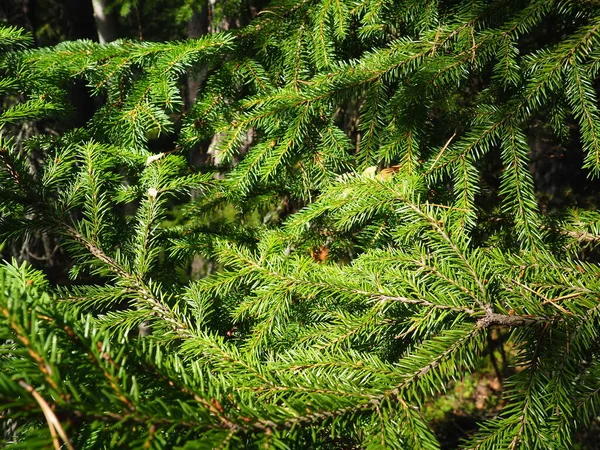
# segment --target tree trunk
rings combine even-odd
[[[107,12],[106,4],[105,0],[92,0],[92,4],[99,42],[102,44],[113,41],[117,38],[116,23],[114,16]]]
[[[199,11],[195,11],[188,23],[188,27],[187,34],[189,39],[195,39],[207,34],[209,23],[207,5],[204,5]],[[198,72],[188,74],[187,79],[187,83],[186,108],[189,109],[195,101],[199,85],[206,75],[206,68],[202,67]]]
[[[22,6],[24,16],[26,23],[26,27],[32,34],[35,41],[35,33],[38,27],[37,26],[35,13],[36,5],[36,0],[24,0]]]

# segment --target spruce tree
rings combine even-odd
[[[5,242],[19,242],[38,232],[52,237],[70,257],[69,280],[50,280],[41,270],[13,259],[0,266],[0,423],[4,429],[4,448],[106,449],[111,448],[293,448],[436,449],[442,445],[425,411],[436,397],[495,359],[492,340],[503,350],[502,411],[490,411],[460,444],[460,449],[573,448],[576,434],[600,415],[600,271],[596,247],[600,237],[596,197],[559,190],[548,200],[531,160],[541,139],[571,151],[565,158],[577,162],[571,177],[589,177],[588,190],[600,173],[600,117],[597,94],[600,53],[600,5],[597,1],[509,0],[274,0],[246,27],[181,42],[65,42],[51,48],[32,48],[31,36],[11,26],[0,27],[0,91],[5,98],[0,116],[0,234]],[[70,87],[83,79],[100,106],[84,127],[69,127]],[[191,109],[183,111],[182,76],[203,68],[208,74]],[[55,121],[60,132],[21,138],[18,123]],[[189,279],[189,263],[197,254],[213,261],[217,270],[198,280]],[[209,139],[211,164],[192,166],[187,158]],[[43,156],[43,164],[32,168],[32,153]],[[569,187],[568,180],[550,180],[556,187]]]

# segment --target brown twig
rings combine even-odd
[[[23,380],[19,380],[19,385],[32,395],[40,407],[46,419],[50,432],[55,450],[60,450],[61,446],[58,437],[60,437],[69,450],[74,450],[74,449],[60,422],[51,407],[39,393],[30,385]]]

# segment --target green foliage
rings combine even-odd
[[[600,270],[595,253],[600,238],[599,213],[572,205],[552,215],[541,207],[532,165],[532,144],[540,121],[566,141],[571,129],[582,155],[579,165],[593,179],[600,173],[600,119],[597,92],[600,11],[594,2],[517,1],[275,1],[245,28],[192,40],[161,43],[122,40],[103,45],[86,41],[64,42],[53,48],[27,49],[31,38],[16,28],[0,27],[0,90],[7,98],[0,116],[0,237],[12,243],[36,233],[52,235],[71,259],[70,282],[49,283],[41,271],[13,262],[0,266],[0,423],[6,428],[4,448],[308,448],[441,448],[429,420],[433,399],[476,371],[490,356],[489,337],[500,329],[507,350],[501,413],[482,417],[480,428],[462,441],[462,448],[573,448],[575,433],[600,415],[600,366],[598,362]],[[70,108],[69,87],[83,79],[100,106],[85,127],[20,139],[14,123],[59,119]],[[207,74],[194,104],[183,110],[182,77],[203,67]],[[181,279],[197,254],[210,259],[218,269],[200,280]],[[194,169],[185,158],[210,138],[213,163]],[[42,155],[43,165],[31,171],[30,154]],[[118,2],[124,16],[136,2]],[[550,37],[539,38],[548,25],[558,31]]]

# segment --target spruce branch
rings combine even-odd
[[[189,338],[193,336],[188,324],[182,317],[166,305],[140,277],[127,271],[116,261],[107,255],[93,242],[85,237],[77,230],[73,227],[65,224],[61,222],[60,225],[68,236],[84,247],[95,257],[104,264],[121,279],[127,282],[133,291],[141,301],[149,307],[152,314],[165,321],[174,332],[181,338]]]
[[[69,450],[75,450],[71,443],[55,413],[54,414],[54,409],[33,387],[23,380],[19,380],[19,385],[34,397],[34,398],[39,405],[46,419],[47,424],[51,434],[53,443],[55,450],[60,450],[61,446],[59,439],[60,438]]]

